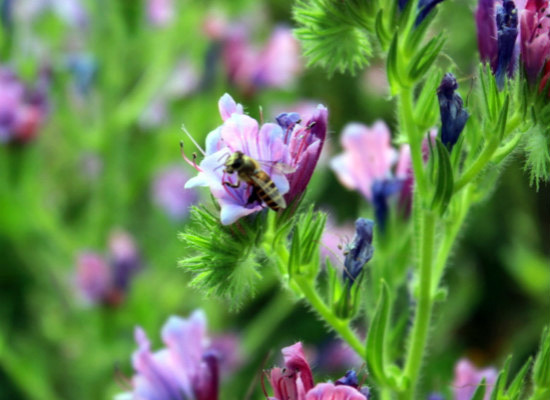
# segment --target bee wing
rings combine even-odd
[[[258,178],[254,175],[250,177],[254,183],[266,193],[273,202],[282,209],[286,208],[286,202],[281,194],[274,184],[272,180],[269,180],[269,182],[265,182],[265,181]],[[273,186],[270,185],[273,184]],[[275,188],[275,190],[272,189]]]
[[[284,174],[288,174],[292,173],[296,171],[296,167],[291,166],[291,165],[279,162],[269,161],[259,161],[260,164],[278,172]]]

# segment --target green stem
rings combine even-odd
[[[421,149],[422,138],[418,136],[413,110],[413,91],[409,88],[403,88],[401,94],[401,105],[400,109],[401,113],[401,123],[408,136],[415,179],[417,183],[417,189],[422,200],[427,192],[427,185],[426,178],[424,173],[422,155],[422,147]]]
[[[465,192],[461,202],[459,212],[453,216],[452,221],[446,228],[437,255],[434,268],[434,272],[432,284],[432,294],[435,294],[443,274],[449,255],[458,233],[463,223],[470,205],[472,190],[470,186],[469,189]]]
[[[420,247],[420,288],[418,302],[410,340],[406,364],[405,365],[405,375],[409,381],[409,386],[404,398],[407,399],[413,399],[427,339],[431,317],[433,302],[431,294],[431,288],[435,234],[436,217],[433,212],[424,209],[422,219],[422,223]]]
[[[476,177],[491,159],[498,146],[498,142],[494,140],[487,145],[479,156],[476,160],[464,174],[455,182],[454,189],[454,193],[455,193],[462,189],[462,188]]]
[[[364,346],[349,325],[349,321],[340,319],[333,314],[318,294],[310,280],[300,276],[296,276],[292,279],[297,285],[301,292],[308,301],[310,305],[314,308],[327,324],[329,324],[347,343],[355,352],[363,358],[365,357],[364,350]]]

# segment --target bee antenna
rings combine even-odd
[[[199,150],[203,155],[204,156],[206,156],[206,153],[187,130],[184,124],[183,125],[182,123],[181,128],[183,131],[189,138],[192,142]]]

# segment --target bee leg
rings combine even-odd
[[[233,188],[238,188],[240,185],[240,180],[235,184],[232,183],[227,181],[223,181],[222,184]]]
[[[247,204],[251,204],[255,202],[260,202],[261,204],[261,200],[256,191],[257,190],[252,190],[252,191],[247,201]]]

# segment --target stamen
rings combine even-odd
[[[123,374],[118,364],[116,364],[114,368],[115,369],[114,374],[114,378],[117,384],[124,390],[130,391],[133,390],[133,385],[131,380]]]
[[[225,171],[224,170],[222,177],[222,187],[223,185],[225,191],[236,201],[239,202],[240,199],[239,199],[234,191],[234,189],[229,187],[228,185],[224,184],[224,182],[228,182],[232,184],[235,184],[230,180],[232,179],[226,179],[227,177],[227,175]]]
[[[197,171],[202,172],[202,169],[198,166],[196,162],[197,156],[196,152],[192,154],[192,160],[189,160],[185,154],[184,149],[184,142],[182,141],[180,141],[180,145],[181,153],[182,158],[190,165],[197,170]]]
[[[184,132],[203,155],[204,156],[206,156],[206,154],[204,150],[201,147],[195,140],[192,136],[187,130],[184,125],[183,123],[181,126],[181,128]]]

